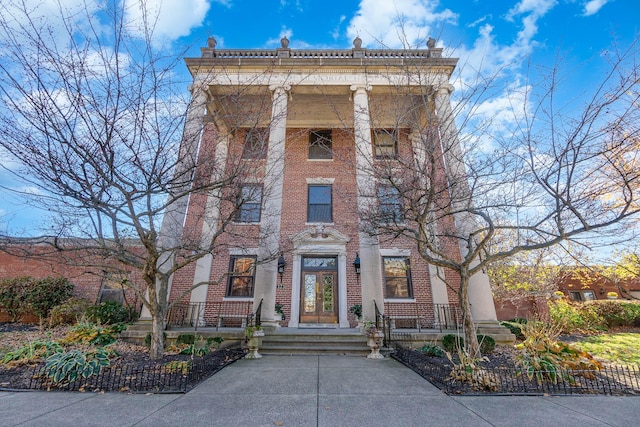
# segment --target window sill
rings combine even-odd
[[[416,299],[414,298],[384,298],[383,302],[403,303],[416,303]]]
[[[318,162],[331,162],[335,159],[309,159],[308,157],[307,161]]]
[[[241,297],[225,296],[224,298],[223,296],[223,301],[241,301],[239,302],[248,301],[253,301],[254,298],[252,297]]]
[[[315,226],[319,225],[324,226],[335,226],[335,223],[333,222],[305,222],[305,226]]]
[[[244,226],[251,226],[256,225],[260,226],[261,225],[261,221],[255,222],[235,222],[234,220],[233,224],[235,225]]]

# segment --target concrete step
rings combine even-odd
[[[280,334],[276,332],[267,335],[262,339],[262,344],[260,348],[260,352],[266,354],[294,354],[298,355],[329,354],[363,356],[370,352],[367,341],[366,336],[359,334],[327,334],[317,335],[312,333],[290,334]]]

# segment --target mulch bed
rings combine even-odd
[[[245,352],[236,348],[229,348],[213,351],[202,357],[176,354],[165,354],[161,360],[151,360],[145,347],[119,342],[113,345],[119,356],[110,360],[110,366],[103,368],[99,375],[69,383],[53,385],[38,373],[44,366],[44,361],[28,365],[8,366],[0,363],[0,390],[53,390],[141,392],[186,392],[224,367],[243,357]],[[62,334],[61,330],[51,330],[41,333],[37,326],[13,324],[0,324],[0,342],[5,346],[12,346],[18,341],[45,334],[54,339]],[[171,369],[166,366],[171,362],[187,362],[188,369]],[[13,332],[14,334],[2,334],[2,332]]]

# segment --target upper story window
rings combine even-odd
[[[255,264],[256,258],[249,256],[232,256],[230,260],[230,268],[226,296],[231,297],[252,297],[254,292],[255,270]]]
[[[332,159],[333,155],[332,146],[332,134],[331,130],[316,130],[309,133],[309,159]]]
[[[387,223],[392,223],[401,222],[404,220],[403,205],[400,193],[396,187],[389,185],[379,185],[378,188],[379,212],[380,222]]]
[[[380,129],[375,129],[373,133],[374,154],[376,158],[395,158],[397,155],[397,134],[394,130]]]
[[[413,298],[410,270],[410,262],[408,257],[383,257],[384,279],[385,284],[386,298]]]
[[[266,158],[268,142],[269,132],[268,128],[251,128],[246,131],[242,155],[242,159],[264,159]]]
[[[236,222],[253,223],[260,222],[261,214],[262,195],[263,189],[262,185],[256,184],[249,184],[241,186],[237,201],[237,211],[235,219]]]
[[[332,223],[332,185],[308,185],[308,211],[307,222]]]

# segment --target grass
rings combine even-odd
[[[574,346],[589,353],[594,357],[599,360],[619,365],[640,365],[640,334],[636,333],[606,333],[592,336],[578,342],[573,343]]]

